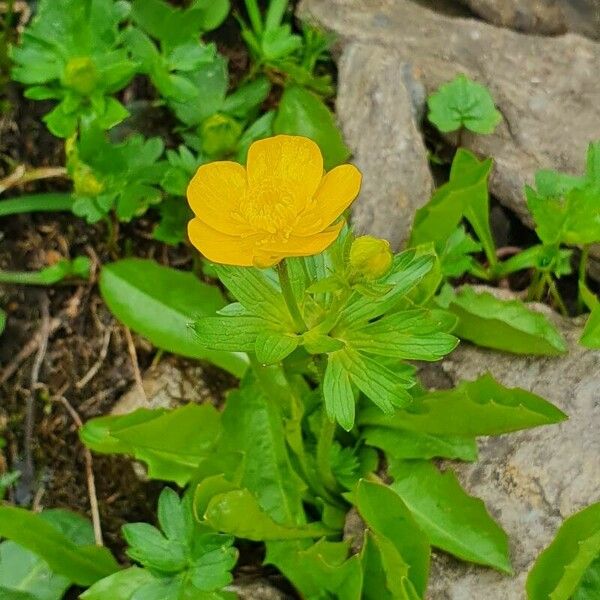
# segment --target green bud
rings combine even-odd
[[[199,129],[199,131],[202,141],[202,148],[203,152],[212,157],[219,157],[227,155],[233,152],[242,133],[242,126],[234,119],[227,115],[217,113],[204,120]]]
[[[362,236],[355,239],[352,244],[350,251],[350,266],[353,273],[367,280],[373,280],[378,279],[387,273],[390,269],[392,264],[393,256],[389,243],[385,240],[369,236]]]
[[[82,95],[86,96],[91,94],[95,89],[99,81],[98,72],[96,66],[92,59],[88,57],[77,57],[69,60],[66,66],[63,76],[63,81],[66,87],[68,87]]]

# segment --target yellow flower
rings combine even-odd
[[[359,193],[361,173],[353,165],[340,165],[324,175],[322,155],[316,143],[305,137],[280,135],[252,143],[249,149],[246,168],[234,162],[220,161],[200,166],[187,188],[187,197],[195,216],[189,223],[188,232],[191,243],[211,261],[231,265],[264,267],[275,265],[286,257],[315,255],[327,248],[338,236],[344,222],[338,219]]]

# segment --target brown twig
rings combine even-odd
[[[146,394],[144,389],[143,382],[140,370],[135,347],[131,332],[128,327],[124,326],[124,330],[127,343],[128,350],[132,363],[134,374],[135,381],[141,395],[147,402]]]
[[[48,297],[45,293],[41,298],[40,302],[41,306],[42,322],[38,336],[39,338],[37,350],[31,374],[30,389],[26,399],[25,410],[24,443],[24,466],[22,476],[22,481],[25,486],[30,486],[33,482],[35,473],[34,469],[32,449],[35,421],[35,400],[38,387],[39,376],[42,364],[46,353],[50,331],[50,325],[49,302]]]
[[[106,358],[110,342],[112,332],[112,328],[107,328],[103,340],[100,352],[98,359],[88,371],[80,380],[76,382],[75,387],[80,390],[96,375]]]
[[[506,257],[515,255],[523,251],[522,247],[515,246],[506,246],[497,249],[496,254],[497,258],[501,259]]]
[[[67,169],[64,167],[45,167],[35,168],[28,170],[25,165],[19,165],[10,175],[0,180],[0,193],[2,193],[10,188],[34,181],[51,178],[67,177]]]
[[[83,444],[83,450],[85,463],[86,477],[94,534],[96,545],[103,546],[103,539],[95,481],[93,470],[93,460],[90,450]],[[56,399],[62,403],[79,429],[83,427],[83,423],[78,413],[64,396],[61,396]]]

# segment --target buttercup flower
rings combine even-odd
[[[339,217],[358,195],[362,176],[356,167],[348,164],[339,166],[325,174],[323,168],[323,160],[319,147],[310,139],[298,136],[280,135],[255,142],[249,148],[246,168],[237,163],[228,161],[213,162],[199,167],[187,188],[187,197],[195,216],[189,223],[188,232],[192,244],[210,261],[231,265],[268,267],[276,264],[286,257],[315,255],[327,248],[337,237],[343,225]]]

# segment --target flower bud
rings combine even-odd
[[[69,60],[64,71],[63,80],[65,85],[82,95],[86,96],[92,94],[98,83],[98,72],[95,64],[91,58],[87,57],[77,57]]]
[[[237,143],[242,132],[242,127],[236,120],[229,116],[217,113],[209,117],[201,124],[199,133],[202,139],[202,150],[209,156],[223,156],[229,154],[235,150]]]
[[[392,264],[393,256],[389,243],[385,240],[369,236],[362,236],[355,239],[351,246],[349,259],[351,268],[354,274],[358,275],[368,280],[373,280],[378,279],[387,273],[390,269]]]

